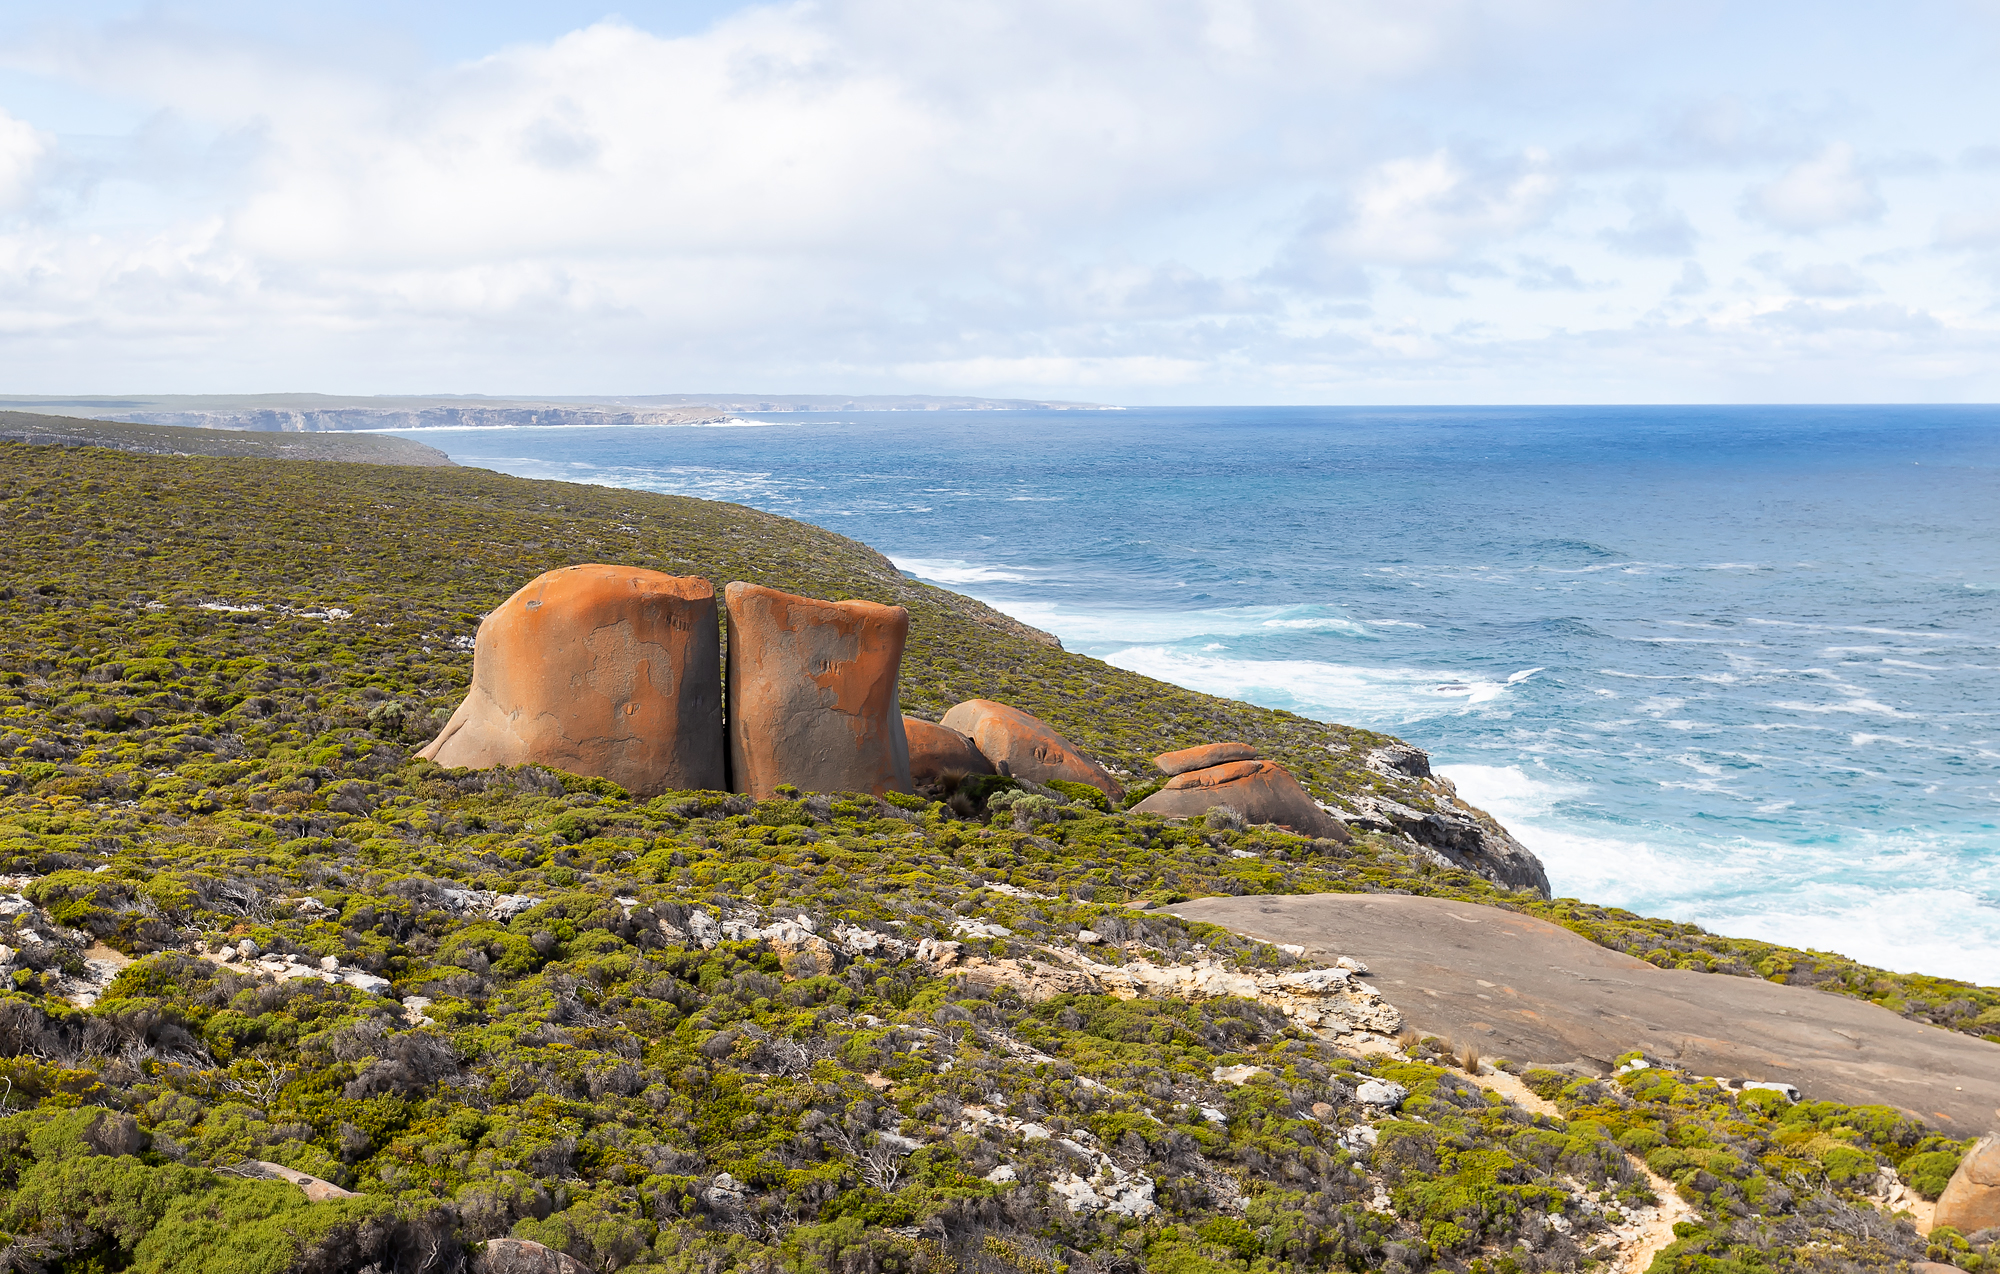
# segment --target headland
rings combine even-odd
[[[974,601],[909,579],[864,544],[745,507],[449,468],[178,456],[0,442],[8,536],[0,601],[0,846],[10,990],[0,995],[7,1226],[29,1254],[90,1249],[106,1268],[440,1269],[882,1270],[1214,1274],[1245,1270],[1900,1269],[1925,1256],[1984,1263],[1991,1237],[1917,1228],[1970,1149],[1964,1131],[1866,1093],[1721,1085],[1634,1039],[1596,1071],[1564,1058],[1489,1056],[1423,1019],[1335,926],[1311,945],[1169,914],[1202,897],[1338,894],[1469,902],[1535,918],[1703,986],[1773,983],[1955,1030],[1971,1050],[2000,994],[1544,896],[1511,838],[1395,738],[1193,693],[1088,659]],[[525,763],[454,769],[418,758],[465,697],[482,618],[543,571],[591,561],[908,611],[898,708],[927,722],[976,699],[1031,712],[1115,781],[1122,803],[1048,784],[1005,803],[838,791],[636,793],[608,780]],[[1345,835],[1306,837],[1216,811],[1193,821],[1132,811],[1171,778],[1157,760],[1230,740],[1283,764]]]

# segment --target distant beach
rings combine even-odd
[[[819,523],[876,546],[910,573],[979,597],[1108,661],[1190,687],[1404,735],[1544,858],[1557,890],[1749,936],[1839,951],[1893,968],[2000,979],[2000,573],[1990,549],[2000,541],[2000,412],[1985,408],[1138,409],[1089,417],[1030,411],[741,415],[794,429],[411,430],[458,461],[515,473],[733,500]]]

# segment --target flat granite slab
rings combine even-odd
[[[1369,979],[1420,1033],[1478,1047],[1483,1057],[1556,1064],[1577,1063],[1602,1071],[1619,1054],[1636,1048],[1702,1075],[1789,1082],[1807,1098],[1897,1106],[1961,1137],[2000,1128],[2000,1045],[1907,1019],[1851,997],[1742,977],[1663,969],[1596,944],[1553,923],[1489,906],[1425,897],[1373,894],[1319,894],[1200,899],[1159,909],[1328,957],[1348,954],[1369,966]]]

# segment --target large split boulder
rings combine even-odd
[[[1962,1158],[1936,1205],[1933,1227],[1950,1226],[1965,1234],[2000,1226],[2000,1134],[1990,1134],[1981,1138]]]
[[[1173,818],[1199,818],[1214,808],[1226,806],[1242,814],[1248,823],[1274,823],[1302,835],[1346,841],[1352,838],[1341,823],[1321,809],[1288,771],[1272,760],[1254,759],[1230,761],[1177,774],[1161,789],[1133,806],[1134,813],[1151,813]]]
[[[728,738],[732,789],[765,800],[784,784],[815,791],[913,792],[910,761],[899,701],[900,664],[910,623],[904,608],[857,600],[834,602],[803,597],[737,581],[724,588],[729,627]]]
[[[1084,783],[1098,788],[1114,801],[1122,799],[1123,787],[1098,765],[1087,759],[1051,727],[1031,715],[1004,704],[984,699],[959,703],[945,714],[942,725],[970,738],[977,749],[994,764],[999,773],[1042,783],[1058,780]]]
[[[681,789],[725,790],[720,642],[714,591],[708,581],[625,566],[586,564],[545,572],[518,591],[483,620],[477,635],[471,688],[440,734],[418,754],[446,766],[472,768],[532,764],[608,779],[640,796]]]
[[[966,735],[937,723],[905,715],[903,721],[908,747],[911,776],[916,785],[935,783],[947,775],[984,775],[996,773],[994,765]]]

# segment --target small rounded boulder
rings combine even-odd
[[[1114,802],[1123,798],[1123,787],[1103,769],[1086,758],[1052,728],[1030,714],[991,700],[972,700],[957,704],[944,715],[942,725],[971,739],[977,750],[994,763],[998,772],[1040,783],[1058,780],[1084,783],[1096,787]]]

